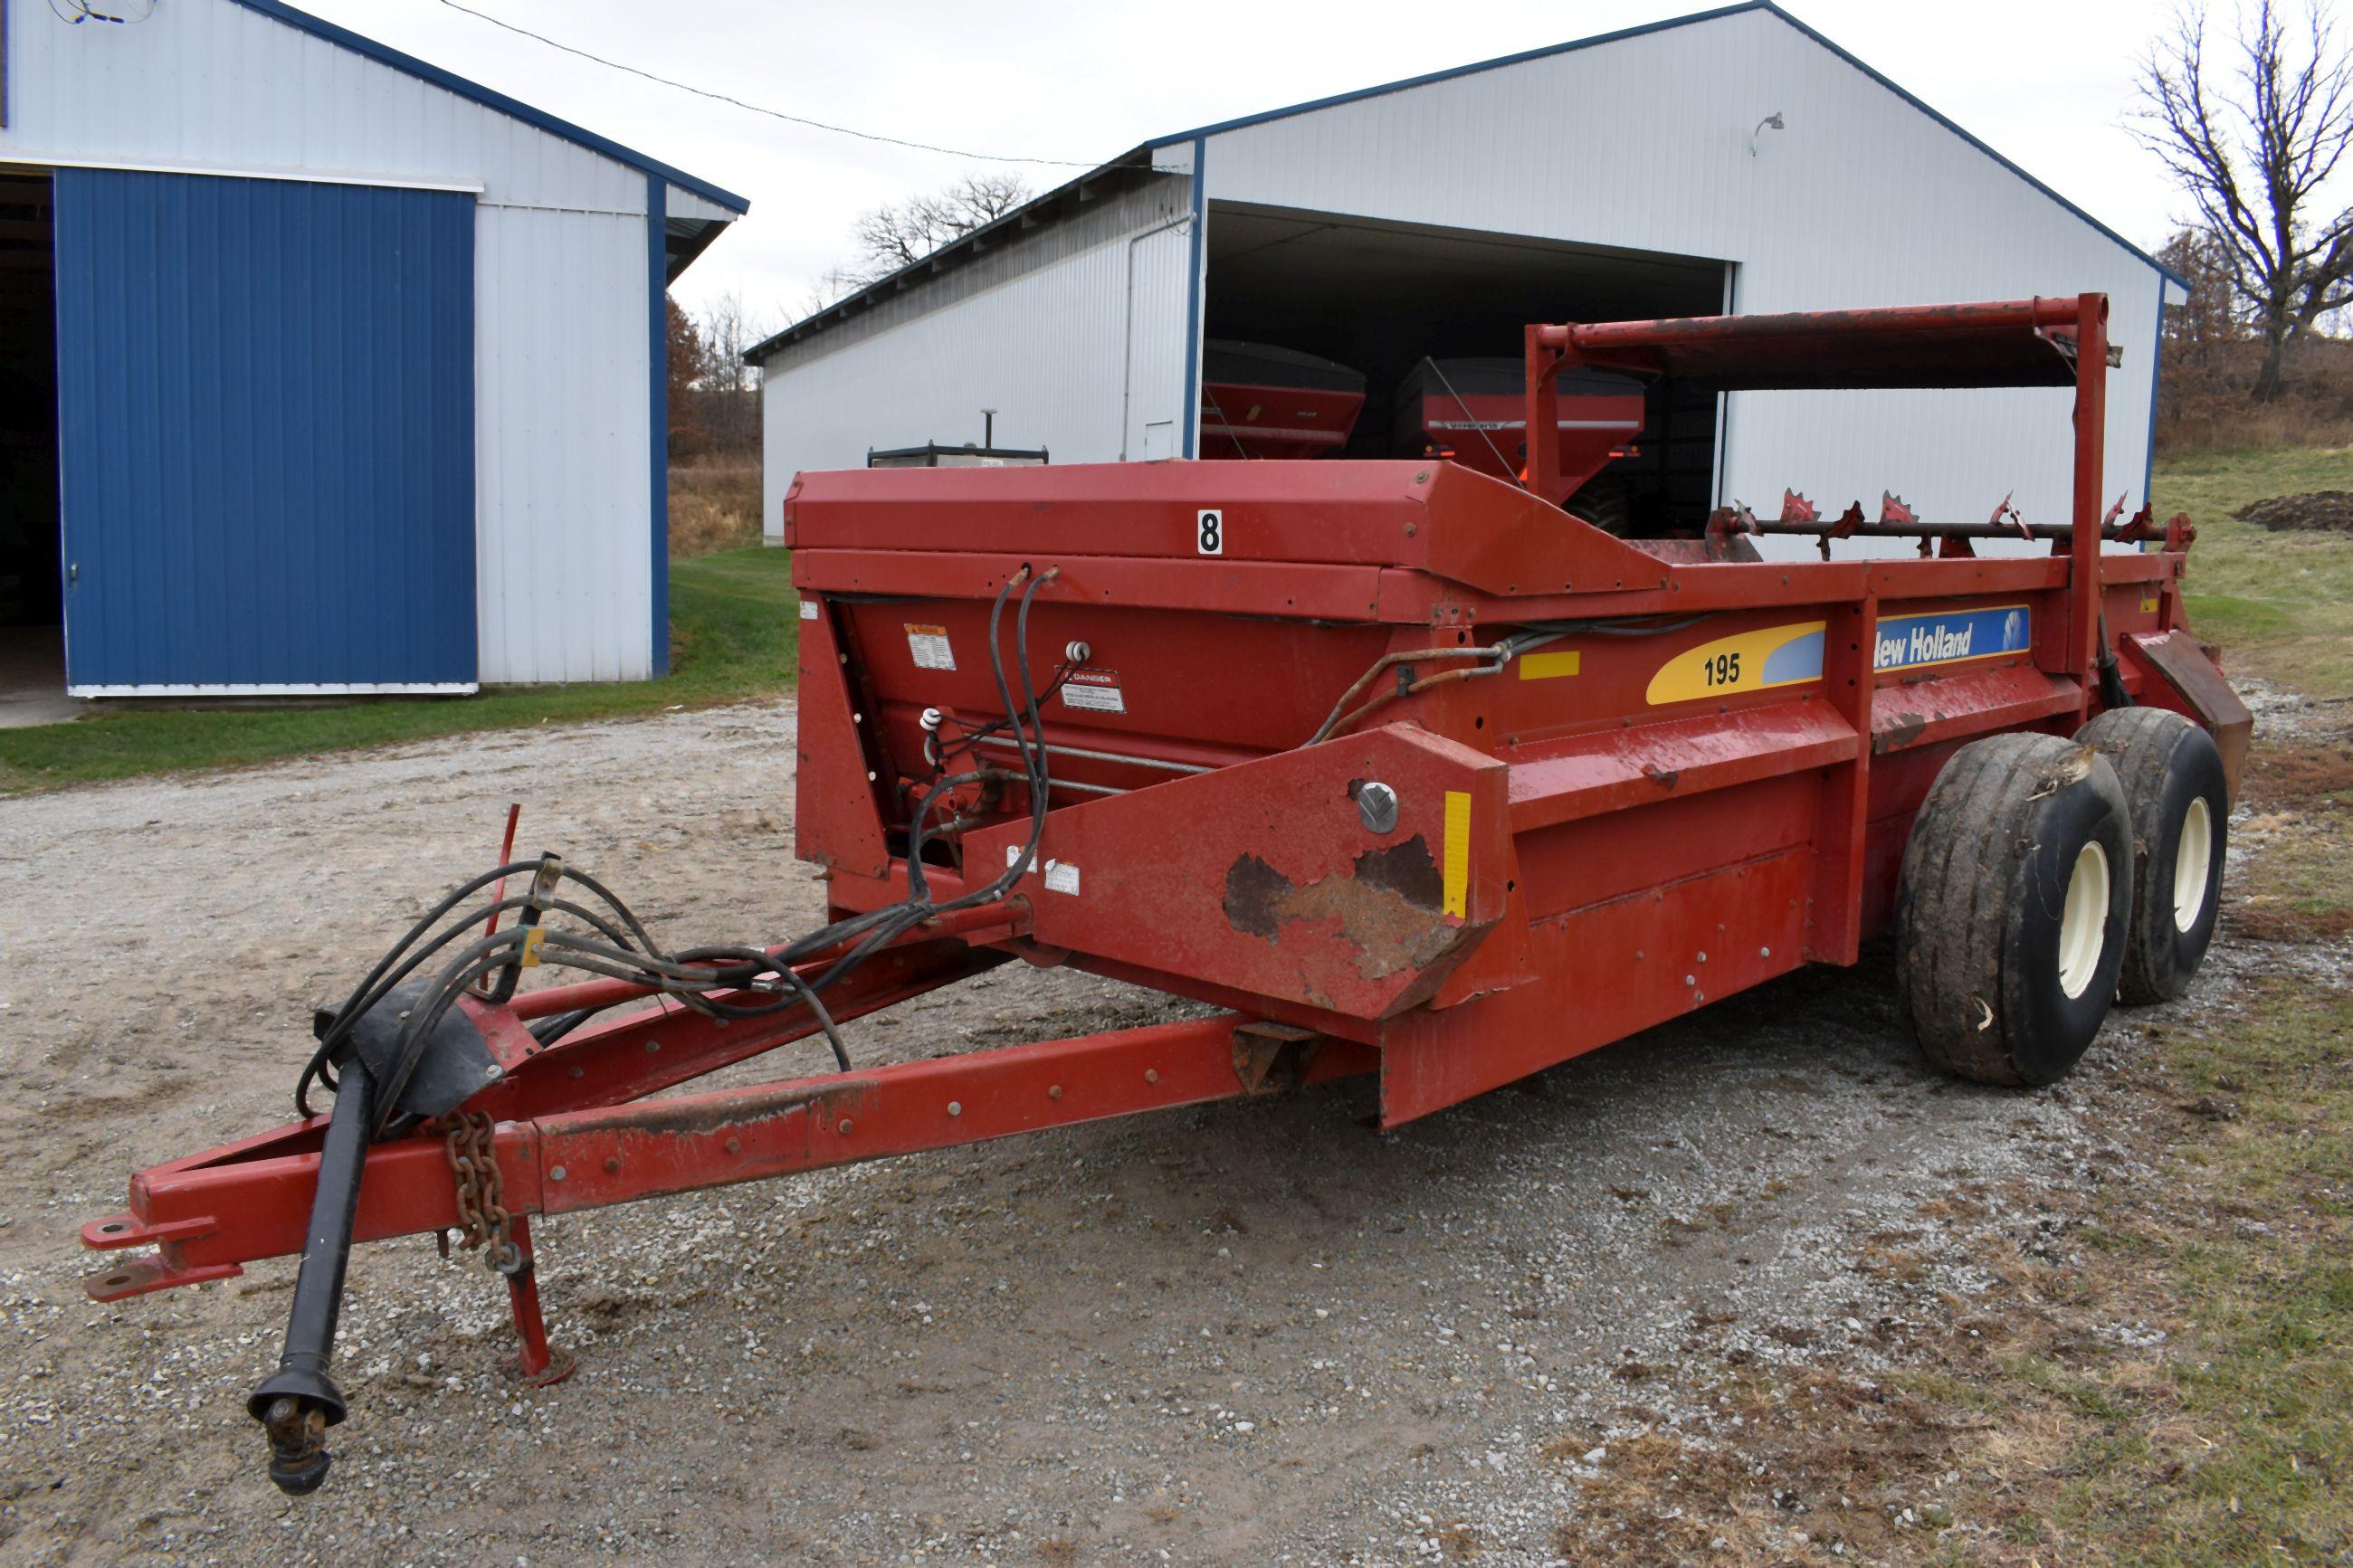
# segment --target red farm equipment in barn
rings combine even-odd
[[[1211,340],[1204,345],[1199,454],[1206,459],[1305,459],[1337,457],[1345,448],[1365,400],[1366,377],[1349,367],[1297,351],[1225,340]]]
[[[1485,359],[1436,360],[1425,358],[1401,384],[1396,409],[1395,451],[1449,459],[1481,473],[1514,481],[1528,474],[1527,412],[1522,368],[1515,361]],[[1562,500],[1573,515],[1623,533],[1626,500],[1607,483],[1592,483],[1613,458],[1630,447],[1643,431],[1646,415],[1642,384],[1630,376],[1581,365],[1567,368],[1553,380],[1556,469],[1566,488]]]
[[[1892,929],[1906,1009],[1931,1060],[1978,1080],[2040,1085],[2071,1069],[2112,1004],[2179,994],[2212,935],[2230,800],[2250,720],[2181,618],[2187,521],[2148,552],[2103,552],[2151,531],[2101,503],[2106,304],[2089,296],[2006,303],[1529,328],[1524,423],[1555,423],[1557,378],[1583,367],[1725,386],[2073,386],[2075,405],[2073,511],[2065,521],[1927,521],[1888,502],[1825,521],[1792,495],[1777,520],[1719,510],[1699,539],[1621,541],[1557,510],[1577,478],[1540,445],[1525,488],[1437,460],[856,471],[802,475],[786,505],[801,617],[798,850],[825,869],[832,922],[784,947],[661,949],[612,893],[555,856],[510,862],[462,886],[330,1013],[301,1088],[335,1087],[332,1110],[133,1176],[129,1208],[83,1229],[90,1247],[143,1249],[90,1278],[100,1300],[235,1275],[251,1259],[301,1254],[283,1362],[249,1400],[288,1491],[317,1486],[344,1402],[327,1372],[349,1244],[462,1227],[508,1279],[527,1375],[556,1376],[533,1291],[528,1218],[1366,1074],[1391,1128],[1810,963],[1852,964],[1865,938]],[[1013,961],[1079,967],[1217,1005],[1212,1016],[866,1067],[848,1055],[838,1024]],[[672,1092],[718,1068],[823,1035],[839,1069],[751,1087]],[[1835,541],[1865,534],[1916,540],[1919,558],[1840,559]],[[1820,561],[1758,560],[1760,534],[1818,541]],[[2043,554],[1979,558],[1971,542],[1998,534],[2048,542]],[[523,968],[560,962],[589,979],[522,990]]]

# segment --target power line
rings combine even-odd
[[[1092,169],[1096,164],[1079,161],[985,153],[871,132],[789,113],[697,87],[576,47],[453,0],[438,0],[445,6],[570,55],[670,88],[793,124],[871,142],[984,162]]]

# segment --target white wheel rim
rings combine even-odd
[[[2064,994],[2072,1000],[2084,994],[2096,973],[2104,951],[2111,887],[2110,872],[2105,853],[2097,842],[2088,842],[2078,854],[2067,884],[2059,938],[2060,980]]]
[[[2174,921],[2179,931],[2189,932],[2203,912],[2211,873],[2212,822],[2210,803],[2201,796],[2192,801],[2185,816],[2178,839],[2173,880]]]

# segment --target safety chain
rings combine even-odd
[[[445,1116],[445,1150],[455,1178],[455,1195],[462,1233],[460,1246],[469,1250],[489,1244],[484,1261],[492,1271],[512,1277],[524,1267],[521,1250],[512,1239],[512,1215],[502,1204],[502,1182],[494,1148],[495,1119],[487,1112],[458,1110]]]

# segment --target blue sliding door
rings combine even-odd
[[[463,193],[164,174],[61,169],[54,175],[62,521],[69,689],[91,695],[147,692],[468,689],[477,681],[473,367],[473,197]]]

